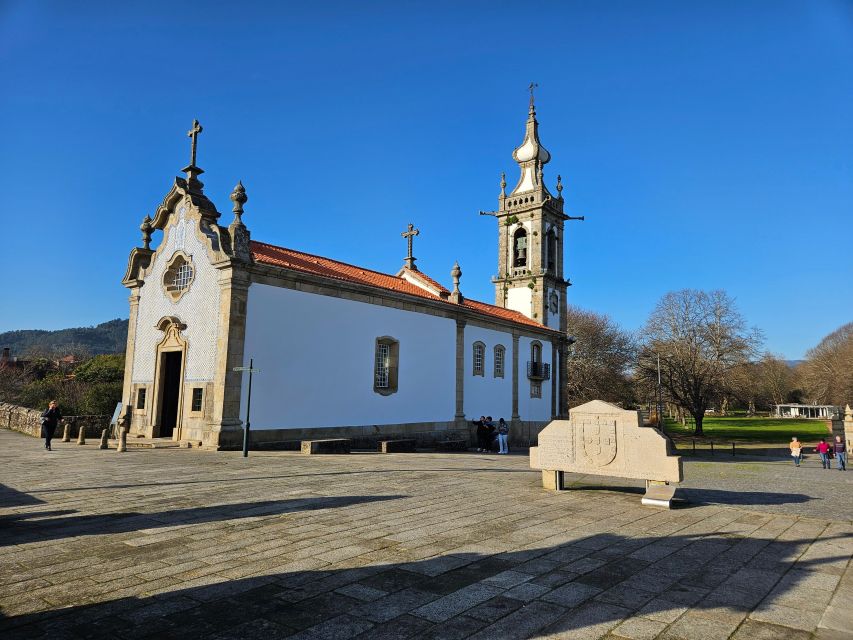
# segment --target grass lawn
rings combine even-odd
[[[796,436],[807,445],[817,443],[821,437],[829,440],[830,434],[824,421],[820,420],[734,417],[706,416],[703,422],[703,430],[706,438],[728,441],[758,441],[772,443],[788,443],[792,436]],[[685,427],[672,420],[665,420],[665,430],[673,436],[692,436],[694,428],[693,420],[689,419]]]

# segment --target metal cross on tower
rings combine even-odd
[[[538,83],[531,82],[528,88],[529,88],[530,94],[530,107],[533,108],[534,104],[534,89],[539,87]]]
[[[417,268],[414,264],[416,259],[413,255],[413,237],[419,235],[419,230],[414,228],[413,224],[409,222],[407,231],[401,233],[401,237],[407,238],[408,248],[408,254],[405,260],[407,268],[417,270]]]
[[[187,135],[192,139],[191,146],[191,159],[190,166],[195,166],[196,162],[197,146],[197,140],[198,134],[204,130],[197,119],[194,119],[192,128]]]

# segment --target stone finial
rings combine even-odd
[[[142,233],[142,240],[144,249],[150,250],[150,246],[152,233],[153,229],[152,220],[149,215],[146,215],[142,222],[140,226],[140,230]]]
[[[242,224],[242,219],[241,217],[244,211],[243,206],[248,200],[244,187],[241,181],[238,182],[234,189],[230,195],[230,198],[234,204],[233,209],[235,216],[235,223]]]
[[[853,408],[852,410],[850,406],[848,403],[845,407],[845,421],[853,421]]]
[[[507,185],[505,172],[501,172],[501,179],[500,183],[501,191],[500,196],[502,197],[506,197],[506,192],[505,190]]]
[[[557,174],[557,182],[556,189],[558,193],[558,197],[561,201],[563,198],[562,194],[563,188],[562,182],[561,178],[561,175]]]
[[[453,290],[449,297],[450,301],[457,304],[462,304],[463,298],[459,287],[462,271],[457,261],[456,261],[451,271],[451,275],[453,282]]]

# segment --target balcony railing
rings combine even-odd
[[[550,380],[550,364],[545,363],[528,361],[527,364],[527,378],[533,380]]]

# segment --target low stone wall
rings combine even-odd
[[[251,429],[251,449],[300,450],[300,441],[339,438],[351,439],[352,449],[375,450],[381,440],[399,439],[415,440],[417,448],[434,449],[438,442],[453,440],[467,440],[471,448],[477,447],[476,430],[470,421],[461,429],[453,420],[446,422],[416,423],[403,424],[282,429]],[[549,423],[545,422],[519,422],[511,424],[509,442],[510,448],[525,448],[536,444],[539,432]],[[238,450],[242,448],[242,430],[222,433],[218,450]]]
[[[5,403],[0,403],[0,428],[14,430],[37,438],[41,438],[41,424],[40,419],[42,411]],[[77,439],[80,426],[86,426],[86,438],[100,438],[101,430],[109,426],[110,416],[68,416],[63,418],[62,424],[58,425],[54,438],[59,439],[63,437],[65,421],[70,424],[71,437]]]

